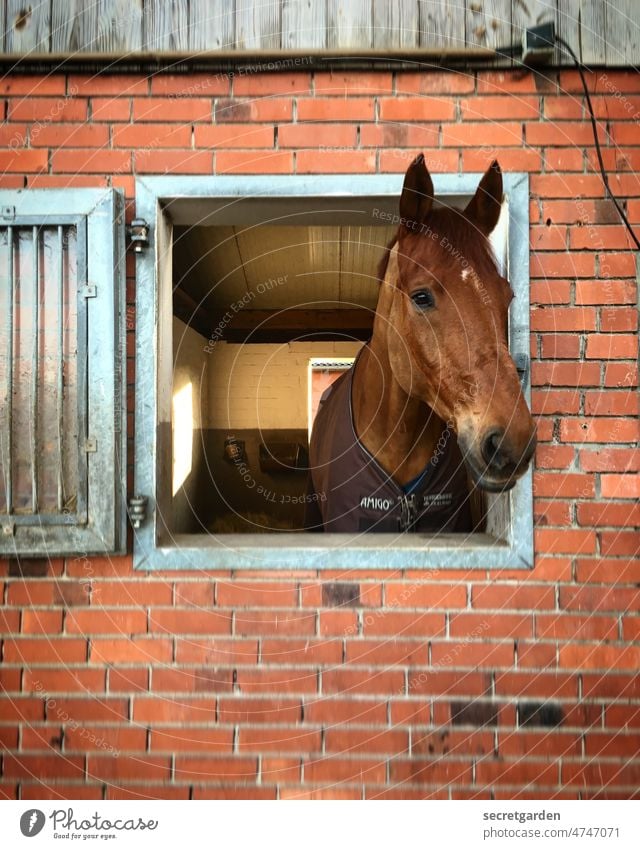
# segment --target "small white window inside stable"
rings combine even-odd
[[[134,564],[137,569],[446,568],[531,568],[533,564],[532,474],[530,469],[509,493],[484,496],[484,531],[476,534],[318,534],[290,532],[288,522],[298,508],[294,493],[302,493],[312,391],[310,376],[313,360],[350,362],[368,336],[377,290],[375,267],[394,228],[385,214],[396,215],[403,179],[401,175],[360,176],[170,177],[139,178],[136,187],[136,215],[149,225],[149,244],[137,254],[135,433],[135,495],[147,499],[147,509],[134,532]],[[504,209],[492,240],[498,260],[506,270],[515,295],[509,315],[509,341],[529,401],[529,196],[527,174],[504,174]],[[479,173],[433,176],[437,202],[464,207],[478,186]],[[238,510],[226,488],[230,480],[240,481],[249,510]],[[282,524],[269,511],[280,501]]]

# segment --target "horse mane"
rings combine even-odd
[[[427,219],[415,233],[429,239],[435,231],[438,237],[435,242],[445,245],[453,258],[464,260],[480,274],[495,272],[496,266],[496,259],[489,239],[459,210],[447,207],[441,207],[432,212]],[[377,274],[379,284],[383,280],[387,270],[390,252],[398,240],[399,230],[388,243],[378,266]]]

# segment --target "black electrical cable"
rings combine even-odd
[[[606,192],[613,202],[621,218],[632,238],[637,248],[640,250],[640,242],[629,222],[623,208],[611,189],[604,164],[598,136],[598,128],[586,80],[584,75],[583,66],[573,50],[567,42],[559,36],[555,35],[555,41],[570,55],[574,62],[579,73],[584,91],[591,121],[598,161],[602,179]]]

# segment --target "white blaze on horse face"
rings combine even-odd
[[[468,267],[464,267],[461,273],[462,280],[465,281],[468,279],[471,274],[471,269]]]

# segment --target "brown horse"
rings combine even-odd
[[[364,346],[352,368],[326,392],[313,428],[310,446],[310,504],[320,509],[308,511],[308,527],[329,531],[349,532],[368,530],[470,531],[468,472],[478,488],[494,492],[509,490],[526,470],[536,445],[535,425],[525,402],[516,368],[508,350],[507,330],[508,308],[513,295],[509,283],[499,272],[487,237],[498,223],[502,198],[502,174],[497,161],[489,167],[465,211],[433,207],[433,183],[421,154],[407,169],[399,206],[400,226],[383,259],[380,270],[381,285],[371,340]]]

